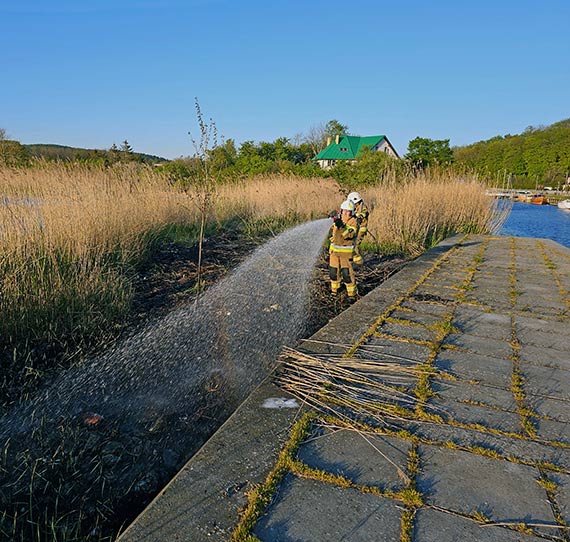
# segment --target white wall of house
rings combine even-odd
[[[399,158],[398,157],[396,153],[392,147],[387,141],[386,139],[383,139],[380,143],[374,146],[371,150],[374,151],[384,152],[389,155],[395,158]]]
[[[317,162],[322,169],[326,170],[330,169],[334,166],[335,160],[318,160]]]

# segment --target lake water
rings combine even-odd
[[[515,202],[508,218],[502,228],[499,234],[509,236],[546,238],[551,239],[565,246],[570,248],[570,211],[560,209],[555,205],[537,205]]]

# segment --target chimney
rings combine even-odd
[[[339,144],[340,140],[340,136],[338,133],[335,137],[335,143],[338,144]]]
[[[329,135],[329,137],[327,137],[327,145],[328,147],[331,143],[332,139]]]

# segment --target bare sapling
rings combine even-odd
[[[195,106],[200,135],[199,141],[196,141],[190,132],[188,131],[194,148],[198,174],[195,180],[195,184],[191,199],[196,206],[200,217],[200,222],[198,244],[197,280],[196,287],[197,291],[201,291],[203,287],[202,270],[202,265],[203,247],[206,224],[215,202],[216,183],[209,158],[211,153],[217,146],[217,132],[215,124],[212,119],[205,123],[198,98],[195,98]]]

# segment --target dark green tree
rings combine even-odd
[[[28,163],[29,157],[25,147],[19,142],[14,140],[8,139],[8,137],[5,129],[0,129],[0,165],[7,166],[23,166]]]
[[[238,155],[234,140],[232,139],[228,139],[223,143],[215,147],[209,151],[209,157],[213,170],[219,173],[221,173],[234,167]]]
[[[122,144],[120,149],[122,153],[129,155],[133,153],[133,150],[131,146],[128,141],[128,140],[125,139]]]
[[[341,124],[337,119],[332,119],[327,122],[325,126],[325,136],[334,138],[337,135],[349,135],[348,126]]]
[[[405,157],[414,167],[420,168],[424,168],[431,165],[443,165],[453,163],[453,153],[449,145],[449,139],[441,140],[434,140],[427,138],[416,137],[408,143],[408,152]]]

